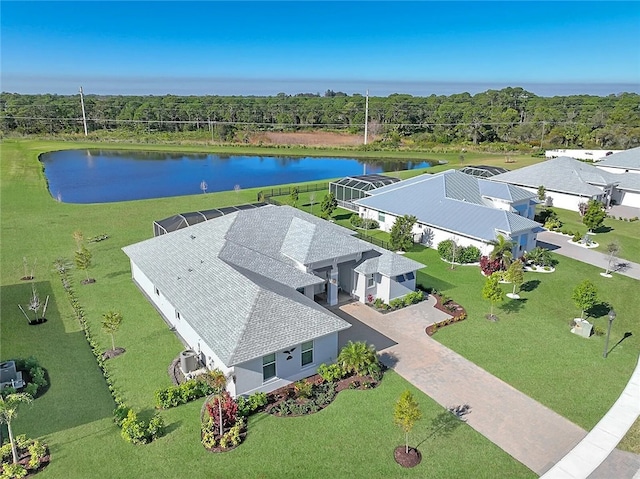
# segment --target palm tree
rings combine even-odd
[[[366,375],[377,369],[378,363],[378,359],[374,345],[369,345],[365,342],[357,342],[349,341],[342,349],[338,355],[337,362],[346,373],[354,373],[358,375]]]
[[[512,250],[514,246],[513,242],[508,240],[502,235],[498,234],[496,239],[490,242],[494,247],[489,257],[493,260],[499,260],[501,265],[501,269],[505,270],[510,264],[513,257]]]
[[[0,396],[0,424],[7,424],[8,432],[10,441],[14,464],[18,463],[18,457],[17,450],[12,431],[11,423],[16,417],[19,406],[23,404],[28,404],[32,402],[34,398],[30,395],[25,393],[13,393],[15,394],[10,394],[5,397]]]

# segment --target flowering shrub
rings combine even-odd
[[[485,276],[489,276],[494,273],[501,270],[501,263],[499,259],[492,260],[487,256],[482,256],[480,259],[480,267],[482,271]]]

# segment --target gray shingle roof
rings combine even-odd
[[[630,149],[609,155],[603,160],[597,163],[598,166],[603,166],[614,167],[624,169],[633,169],[640,170],[640,147]]]
[[[509,183],[514,185],[535,188],[543,185],[546,190],[566,193],[588,197],[601,194],[604,186],[618,183],[619,179],[615,174],[604,171],[587,163],[567,157],[559,157],[492,177],[490,181]]]
[[[413,215],[423,224],[484,241],[491,241],[497,238],[497,231],[509,234],[525,231],[539,227],[538,223],[516,214],[488,206],[481,195],[479,181],[484,181],[454,170],[450,170],[434,175],[425,174],[399,183],[375,190],[371,196],[355,201],[356,204],[394,215]],[[529,192],[519,192],[520,188],[512,187],[509,194],[521,197],[529,197],[534,196]]]
[[[381,248],[376,247],[374,251],[363,256],[360,264],[353,270],[362,274],[370,274],[379,273],[387,277],[393,277],[402,274],[415,271],[425,267],[423,264],[401,255],[390,252]]]
[[[128,246],[122,249],[170,302],[195,331],[216,353],[228,367],[318,337],[345,329],[351,326],[295,289],[322,283],[321,279],[298,268],[295,262],[335,258],[342,254],[363,252],[369,255],[381,255],[390,271],[410,265],[412,271],[424,266],[406,258],[393,259],[394,254],[353,237],[351,231],[288,206],[277,207],[267,206],[254,210],[240,211]]]

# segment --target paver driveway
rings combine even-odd
[[[362,332],[370,328],[371,340],[381,354],[383,362],[444,407],[470,405],[470,413],[465,417],[468,424],[539,475],[543,474],[567,453],[586,435],[586,431],[487,372],[429,337],[425,332],[426,326],[448,315],[433,308],[434,301],[431,296],[427,301],[384,315],[363,304],[355,302],[340,306],[332,311],[350,321],[357,320],[356,327]],[[342,345],[347,339],[348,329],[339,340]],[[370,338],[360,336],[361,340]]]

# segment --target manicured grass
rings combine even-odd
[[[604,226],[596,230],[593,239],[600,244],[596,249],[607,254],[607,245],[613,242],[617,242],[620,247],[619,258],[628,260],[636,263],[640,263],[640,221],[631,222],[612,218],[606,218],[604,222]],[[563,227],[574,232],[578,231],[583,235],[587,232],[587,228],[582,222],[582,218],[578,212],[571,211],[558,208],[550,208],[555,212],[563,223]]]
[[[418,275],[419,282],[445,293],[464,306],[468,313],[468,320],[440,329],[434,338],[521,391],[586,429],[592,428],[612,405],[624,388],[637,363],[640,346],[640,332],[637,321],[638,298],[638,281],[616,274],[615,280],[602,278],[599,274],[600,269],[564,257],[554,256],[558,262],[555,273],[526,273],[520,301],[507,299],[495,311],[501,320],[495,323],[485,320],[491,305],[482,298],[481,290],[485,280],[477,266],[459,266],[450,271],[448,264],[441,261],[436,251],[416,246],[408,256],[427,265]],[[611,304],[618,313],[612,327],[608,359],[603,358],[604,336],[596,336],[586,339],[570,333],[570,322],[581,315],[571,298],[574,287],[586,277],[596,285],[600,302]],[[596,327],[606,330],[608,306],[599,303],[589,319]],[[505,293],[510,291],[511,285],[504,285]],[[622,340],[627,331],[633,334]]]
[[[114,477],[181,477],[186,474],[211,474],[217,477],[280,477],[283,472],[298,477],[326,477],[330,474],[360,477],[396,477],[433,475],[437,477],[535,477],[530,471],[463,423],[448,436],[431,428],[431,421],[441,415],[444,410],[391,371],[378,389],[370,391],[344,391],[333,405],[317,415],[301,418],[277,418],[261,415],[251,418],[246,444],[231,453],[215,455],[206,452],[199,443],[199,401],[161,413],[169,427],[167,435],[146,447],[125,444],[112,420],[113,402],[51,264],[58,257],[72,259],[75,246],[72,233],[79,229],[87,237],[107,233],[110,239],[90,245],[94,264],[89,271],[96,284],[81,286],[82,272],[73,270],[74,285],[92,331],[104,349],[110,348],[110,337],[100,330],[100,315],[112,308],[123,313],[124,321],[116,337],[116,345],[127,349],[125,354],[106,363],[127,403],[146,416],[153,412],[153,391],[169,384],[167,367],[183,347],[131,281],[129,261],[120,248],[152,236],[152,221],[178,213],[255,201],[258,189],[193,196],[93,205],[74,205],[55,202],[48,193],[37,155],[51,149],[97,146],[93,144],[7,140],[2,143],[0,187],[2,202],[0,257],[1,282],[0,287],[2,358],[35,356],[48,372],[52,387],[30,407],[25,408],[14,424],[15,433],[42,438],[50,445],[54,460],[39,478]],[[392,424],[393,403],[405,388],[413,389],[426,417],[411,436],[425,455],[422,465],[412,470],[403,470],[393,462],[392,449],[402,442],[403,433]],[[35,284],[41,297],[50,296],[47,324],[30,327],[16,305],[28,302],[32,285],[21,281],[23,257],[36,262]],[[185,149],[174,145],[165,149]]]

